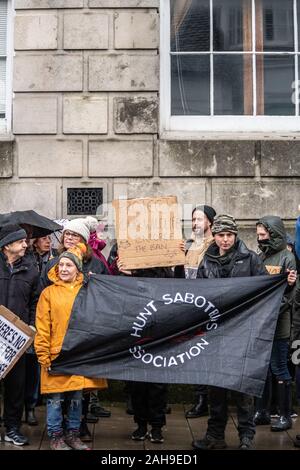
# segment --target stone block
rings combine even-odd
[[[14,134],[57,134],[57,97],[53,96],[37,96],[33,95],[23,96],[16,94],[13,103],[13,130]]]
[[[92,8],[158,8],[159,6],[159,0],[89,0],[89,7]]]
[[[58,22],[58,18],[56,14],[42,14],[36,13],[31,15],[17,15],[15,19],[14,38],[14,45],[16,50],[29,50],[52,49],[57,49]]]
[[[261,141],[261,176],[282,176],[297,177],[300,173],[300,141]]]
[[[156,49],[158,46],[158,27],[159,21],[157,12],[153,10],[149,10],[145,12],[135,11],[127,11],[126,10],[115,13],[114,31],[115,33],[115,49]]]
[[[230,181],[222,181],[213,180],[212,185],[212,204],[216,211],[220,213],[228,213],[239,219],[243,219],[247,220],[252,219],[256,220],[264,215],[270,214],[279,216],[285,219],[295,219],[299,214],[298,207],[299,203],[300,183],[298,180],[288,182],[283,180],[254,182],[249,180],[239,181],[234,180]]]
[[[157,91],[159,86],[158,79],[158,55],[143,55],[112,54],[100,56],[90,56],[89,61],[89,91]]]
[[[255,158],[255,143],[248,141],[160,141],[159,148],[159,158],[160,176],[177,176],[181,177],[186,176],[190,176],[194,177],[199,176],[254,176],[256,163]]]
[[[150,95],[152,96],[134,97],[122,97],[114,98],[114,127],[115,133],[120,134],[145,133],[158,133],[158,100],[156,95]]]
[[[92,12],[83,13],[79,12],[77,13],[66,13],[64,16],[64,41],[63,39],[64,49],[79,49],[83,50],[92,49],[108,49],[108,31],[109,19],[108,15]]]
[[[65,9],[70,8],[83,8],[84,4],[84,0],[15,0],[14,9],[42,9],[61,8]]]
[[[14,91],[34,92],[45,91],[55,92],[56,91],[82,91],[83,83],[83,73],[82,66],[83,60],[82,55],[69,55],[65,54],[53,55],[19,55],[14,58]]]
[[[153,170],[153,141],[115,141],[108,140],[104,141],[90,141],[89,146],[89,177],[118,177],[141,176],[152,176]]]
[[[1,142],[0,140],[0,178],[9,178],[13,176],[13,146],[12,142]],[[1,183],[0,186],[1,188]]]
[[[108,120],[108,99],[106,96],[99,97],[88,95],[90,96],[68,96],[64,97],[63,106],[63,132],[66,134],[106,134],[108,126],[107,122]]]
[[[32,181],[33,182],[18,182],[2,183],[0,186],[0,213],[5,213],[17,210],[35,210],[42,215],[54,219],[58,216],[56,211],[57,205],[57,188],[55,183],[44,183]]]
[[[19,177],[82,177],[82,141],[78,140],[66,140],[34,139],[27,140],[18,139],[18,151],[19,173]]]

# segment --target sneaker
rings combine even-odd
[[[240,450],[252,450],[253,448],[253,439],[247,436],[245,436],[240,439],[239,451]]]
[[[90,431],[88,427],[85,419],[84,418],[81,422],[80,427],[79,436],[82,442],[91,442],[92,440],[92,436]]]
[[[261,425],[267,425],[271,424],[271,419],[270,415],[268,411],[263,409],[264,410],[256,411],[256,412],[253,419],[254,423],[256,426]]]
[[[107,418],[111,416],[111,411],[106,409],[100,405],[98,404],[91,404],[90,409],[91,414],[97,417],[101,417],[103,418],[107,417]]]
[[[54,434],[50,439],[50,449],[53,450],[72,450],[71,447],[67,445],[62,434],[60,433],[58,434]]]
[[[161,428],[154,427],[150,432],[149,436],[152,443],[162,443],[164,442],[164,438],[163,437]]]
[[[70,446],[72,449],[77,450],[91,450],[91,448],[87,446],[84,442],[82,442],[79,436],[79,432],[71,430],[72,431],[68,431],[66,437],[65,436],[65,441],[69,447]]]
[[[207,435],[201,440],[196,440],[192,442],[192,446],[197,450],[215,450],[224,449],[228,446],[227,445],[224,439],[217,439],[209,435]]]
[[[141,441],[145,440],[148,435],[147,427],[144,425],[140,425],[132,434],[131,436],[132,440],[136,440]]]
[[[21,446],[29,444],[29,442],[27,438],[20,432],[18,428],[8,428],[5,435],[4,440],[4,441],[8,442],[12,442],[13,444],[17,446]]]

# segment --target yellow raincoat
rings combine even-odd
[[[58,355],[61,350],[64,337],[66,333],[74,301],[82,285],[83,279],[81,272],[73,283],[68,283],[59,279],[56,265],[49,271],[48,275],[53,284],[43,290],[39,299],[37,306],[36,324],[37,332],[34,343],[35,349],[41,368],[41,393],[44,394],[89,389],[102,389],[107,387],[107,383],[105,379],[88,378],[81,376],[74,375],[70,376],[64,375],[49,375],[47,369]]]

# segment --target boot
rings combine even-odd
[[[279,411],[280,415],[278,419],[271,425],[271,431],[276,432],[284,431],[290,429],[292,426],[292,420],[290,415],[291,413],[291,383],[287,381],[280,381],[277,385],[279,405]]]
[[[207,394],[203,394],[199,395],[199,401],[189,410],[185,413],[185,417],[188,418],[197,418],[202,416],[206,416],[209,414],[208,411],[208,398]]]
[[[35,411],[34,408],[26,411],[25,416],[26,416],[25,419],[26,423],[31,426],[35,426],[38,425],[38,421],[35,415]]]

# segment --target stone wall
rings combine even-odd
[[[215,206],[218,211],[233,213],[245,228],[254,226],[253,222],[263,214],[272,213],[282,216],[289,225],[298,214],[299,195],[300,141],[236,140],[233,134],[231,141],[172,141],[159,139],[159,0],[15,0],[16,12],[14,34],[15,55],[14,62],[13,145],[6,143],[0,144],[0,212],[33,207],[51,217],[66,217],[66,187],[71,186],[104,186],[108,204],[117,196],[133,197],[176,194],[181,202],[192,205],[204,201]]]

